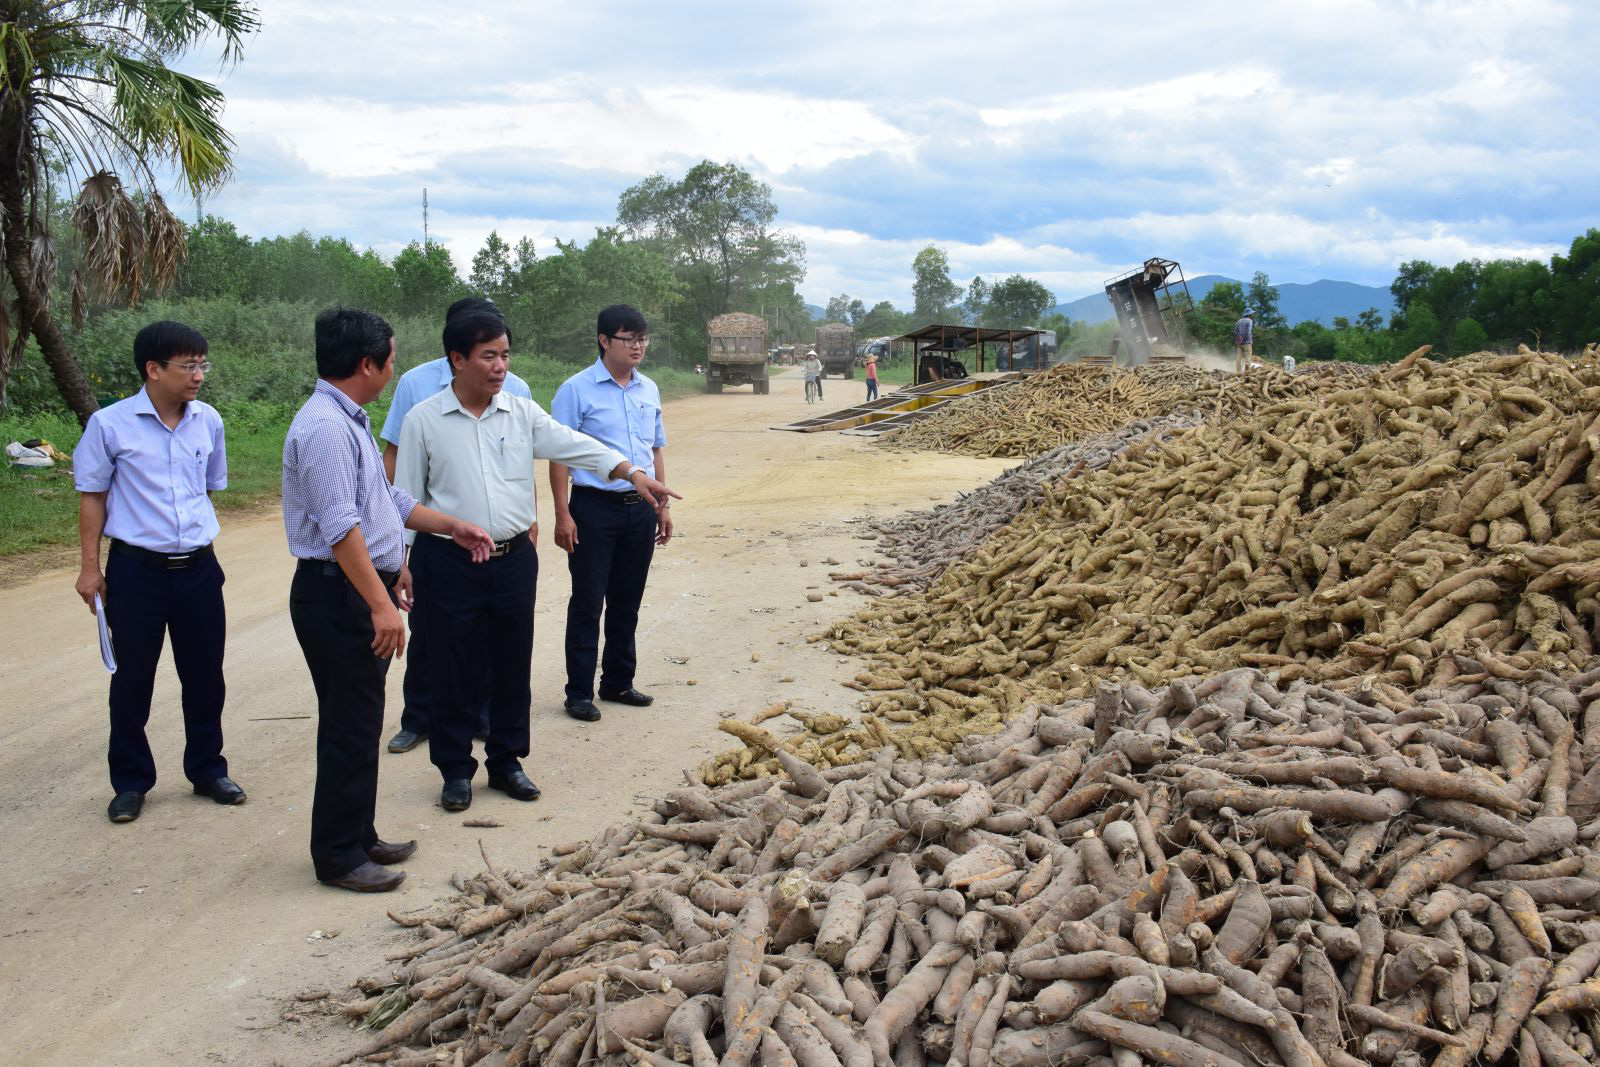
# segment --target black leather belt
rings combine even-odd
[[[587,486],[574,485],[572,489],[573,493],[604,498],[612,502],[624,504],[636,504],[645,502],[643,496],[635,491],[610,491]]]
[[[111,551],[130,556],[158,569],[173,571],[189,569],[202,563],[214,555],[214,548],[209,544],[181,553],[167,553],[150,550],[113,538],[110,545]]]
[[[325,577],[338,578],[342,580],[349,580],[337,562],[317,559],[299,559],[297,565],[297,570]],[[399,578],[399,571],[375,569],[386,589],[393,588]]]
[[[529,540],[529,531],[524,531],[504,540],[494,542],[494,546],[490,554],[490,558],[502,557],[523,543]]]

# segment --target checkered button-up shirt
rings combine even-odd
[[[417,503],[408,493],[388,484],[367,413],[344,393],[320,378],[313,392],[291,422],[284,447],[282,474],[282,508],[289,549],[296,558],[333,560],[332,547],[359,525],[376,570],[399,571],[403,561],[403,527]]]

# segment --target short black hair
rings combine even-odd
[[[638,333],[648,332],[648,324],[642,313],[632,306],[624,304],[615,304],[601,310],[597,318],[597,334],[613,337],[621,331],[628,330]],[[604,355],[604,347],[597,342],[600,354]]]
[[[481,310],[468,310],[448,318],[443,331],[443,342],[447,357],[457,353],[467,357],[477,345],[509,335],[505,322],[497,313]]]
[[[445,315],[446,323],[458,315],[470,311],[489,312],[504,320],[504,315],[492,299],[480,296],[469,296],[457,300],[448,307]],[[505,333],[509,341],[514,342],[509,325],[506,325]],[[446,359],[450,354],[450,349],[447,342],[444,352]]]
[[[134,359],[137,373],[141,382],[147,379],[147,364],[152,361],[162,363],[179,356],[207,356],[209,343],[201,332],[183,323],[170,320],[163,320],[148,324],[136,334],[133,344]]]
[[[318,377],[332,380],[342,380],[356,373],[363,359],[370,360],[377,369],[383,367],[390,358],[393,329],[385,319],[374,312],[343,306],[334,306],[319,313],[315,321],[315,351]]]

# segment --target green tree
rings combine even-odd
[[[1404,317],[1404,327],[1397,332],[1396,349],[1403,353],[1408,353],[1424,345],[1431,345],[1438,349],[1442,348],[1444,339],[1438,318],[1430,305],[1422,300],[1412,299],[1408,304]]]
[[[1223,352],[1232,353],[1234,327],[1245,306],[1244,288],[1239,282],[1225,281],[1216,283],[1196,305],[1186,319],[1186,328],[1199,346]]]
[[[413,241],[396,256],[393,263],[397,288],[396,311],[406,315],[421,315],[441,318],[448,305],[463,295],[465,288],[456,272],[449,252],[443,245],[430,243],[425,247],[417,241]]]
[[[987,324],[986,319],[989,310],[992,287],[981,275],[973,278],[969,285],[961,306],[965,322],[971,325],[981,327]]]
[[[13,359],[29,335],[37,343],[61,397],[82,422],[97,409],[94,393],[55,321],[50,299],[55,241],[48,204],[54,164],[81,182],[72,221],[81,256],[69,286],[76,320],[90,299],[135,303],[148,291],[161,291],[173,281],[185,250],[183,227],[160,196],[157,168],[174,167],[193,192],[220,184],[229,173],[233,143],[220,121],[224,95],[214,84],[167,66],[203,41],[218,37],[226,61],[237,60],[244,40],[258,25],[254,6],[234,0],[55,0],[3,0],[0,4],[0,233],[4,238],[5,277],[14,295],[16,322],[0,322],[0,335],[16,331],[16,341],[0,344],[0,401]]]
[[[1486,350],[1490,345],[1489,336],[1481,325],[1470,317],[1457,322],[1451,334],[1450,345],[1450,355],[1460,356]]]
[[[1552,342],[1566,350],[1576,350],[1587,344],[1600,342],[1600,229],[1592,228],[1573,240],[1567,255],[1554,255],[1551,262],[1551,297],[1554,308]]]
[[[512,269],[512,249],[499,235],[497,231],[491,230],[483,247],[473,257],[469,279],[470,288],[475,292],[497,301],[505,299],[508,293]]]
[[[186,255],[172,289],[173,298],[230,298],[242,301],[251,300],[254,281],[255,246],[248,236],[239,234],[234,224],[208,214],[186,233]]]
[[[624,191],[619,198],[618,225],[626,237],[642,241],[671,264],[683,294],[681,314],[674,319],[674,342],[686,349],[704,348],[706,323],[716,315],[760,303],[758,294],[801,283],[804,276],[804,244],[773,227],[778,213],[769,188],[737,165],[702,161],[676,182],[657,173]]]
[[[1015,274],[994,285],[989,301],[989,325],[995,327],[1029,327],[1037,324],[1046,309],[1055,303],[1055,296],[1038,281]]]
[[[1279,290],[1271,284],[1267,274],[1257,271],[1246,289],[1245,300],[1254,312],[1257,331],[1279,331],[1288,329],[1288,323],[1279,310]]]
[[[617,302],[635,305],[652,321],[652,335],[663,344],[651,346],[651,359],[665,362],[675,359],[669,324],[681,289],[668,262],[650,248],[624,239],[616,228],[601,228],[587,244],[557,241],[554,254],[530,263],[525,260],[516,273],[519,294],[502,305],[519,351],[533,351],[563,360],[586,362],[595,357],[596,315],[601,308]]]
[[[929,245],[917,253],[913,261],[913,319],[922,324],[944,320],[950,317],[950,310],[963,296],[962,288],[951,280],[948,255],[938,246]]]
[[[863,301],[849,297],[846,293],[829,299],[824,314],[825,321],[857,325],[867,312]]]
[[[894,307],[890,301],[880,301],[871,308],[857,324],[858,337],[898,336],[906,332],[910,328],[910,316]]]

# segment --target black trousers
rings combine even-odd
[[[476,710],[487,695],[489,723],[484,762],[491,776],[518,769],[530,750],[531,671],[538,558],[531,541],[525,537],[504,555],[476,565],[465,550],[436,536],[418,535],[410,559],[418,614],[429,649],[433,720],[429,740],[430,758],[446,781],[472,778],[479,764],[471,752]]]
[[[432,732],[434,698],[431,692],[431,679],[429,645],[424,629],[416,612],[411,612],[409,622],[410,636],[406,647],[403,686],[404,705],[400,720],[400,728],[424,736]],[[476,732],[488,735],[488,704],[486,695],[477,701],[474,710]]]
[[[391,659],[375,656],[371,646],[375,636],[369,607],[353,586],[342,576],[298,569],[291,585],[290,610],[292,623],[312,678],[318,705],[316,776],[311,817],[311,855],[318,879],[337,879],[369,861],[367,851],[379,840],[374,826],[386,677]]]
[[[181,684],[185,740],[183,763],[185,777],[198,784],[228,775],[220,720],[225,698],[223,670],[226,622],[222,590],[224,575],[215,555],[209,552],[193,566],[173,571],[112,546],[107,562],[104,606],[119,669],[111,677],[109,699],[110,723],[108,762],[113,790],[146,793],[156,784],[158,771],[144,730],[150,714],[155,676],[167,632],[171,634],[174,664]]]
[[[566,697],[570,700],[592,699],[602,613],[604,617],[605,647],[600,662],[600,691],[613,694],[633,686],[637,663],[635,636],[639,611],[653,554],[657,524],[656,513],[646,502],[624,503],[622,494],[574,489],[568,508],[577,528],[578,542],[568,559],[572,587],[565,631]]]

